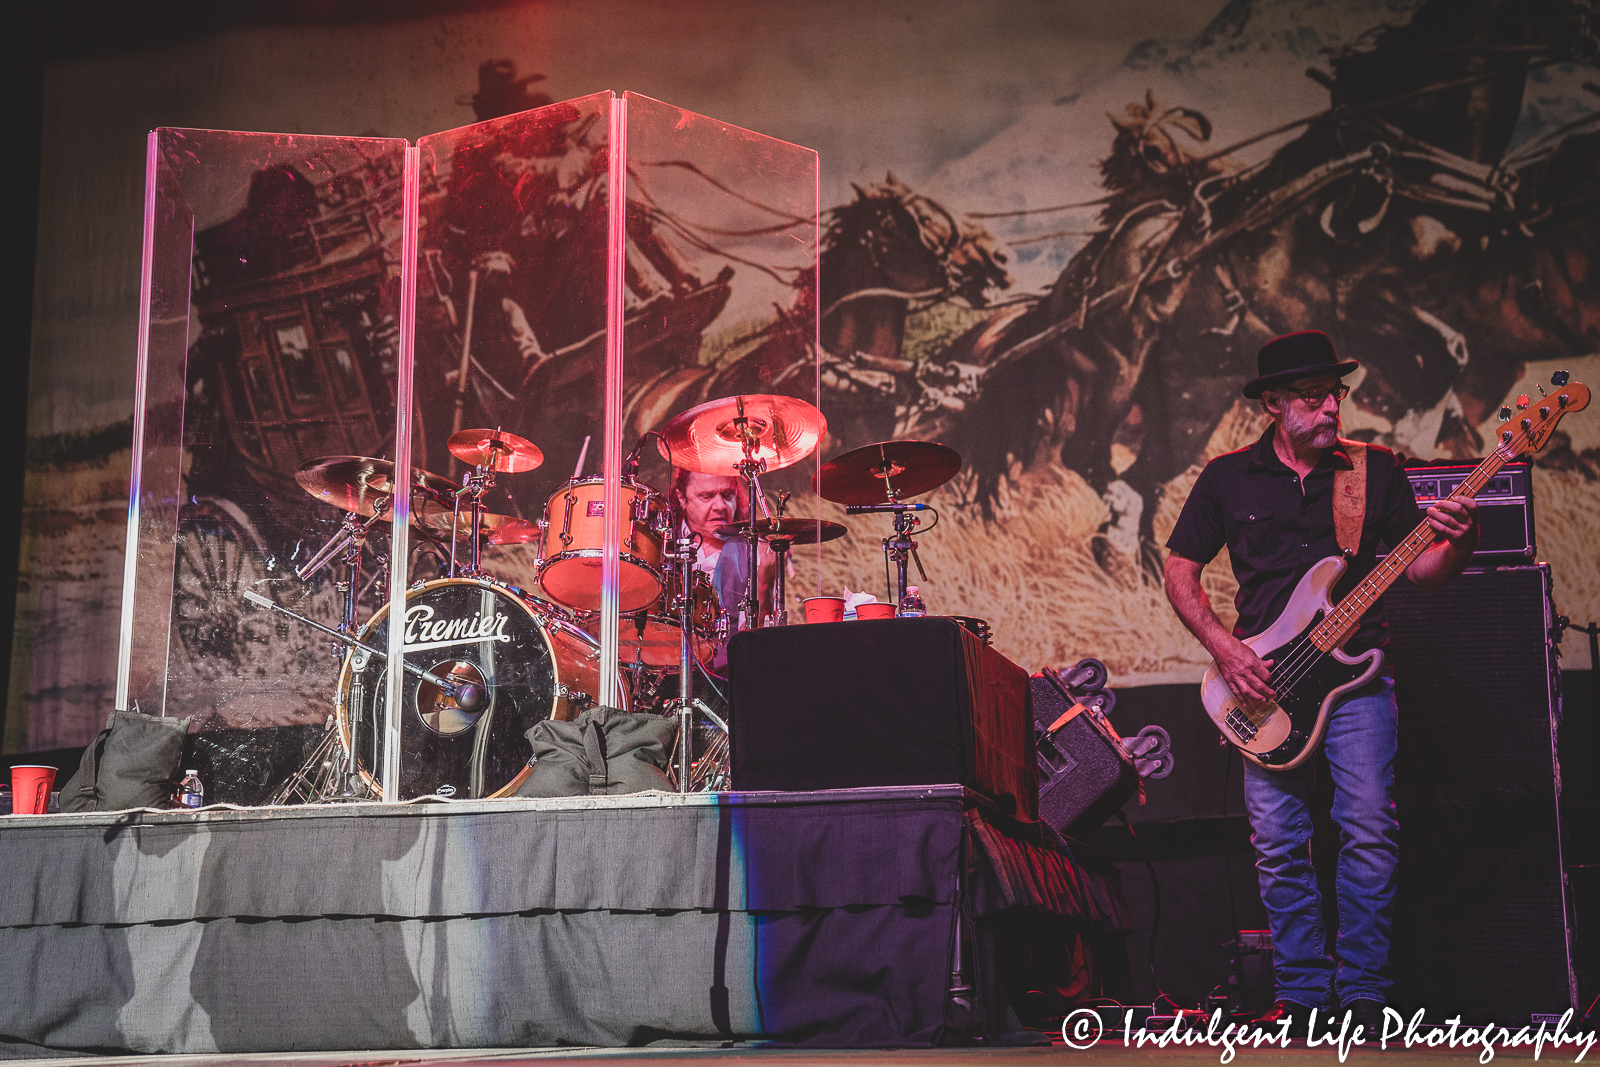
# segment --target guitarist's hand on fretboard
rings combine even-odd
[[[1236,696],[1246,699],[1272,700],[1276,694],[1271,687],[1270,660],[1264,661],[1249,647],[1236,637],[1229,635],[1214,642],[1218,647],[1212,650],[1216,664],[1225,682]]]
[[[1476,500],[1472,498],[1440,500],[1426,510],[1425,517],[1429,524],[1448,541],[1457,543],[1470,536],[1474,547],[1476,540]]]
[[[1441,499],[1426,509],[1424,519],[1435,535],[1436,541],[1406,569],[1406,575],[1419,589],[1428,590],[1437,588],[1461,571],[1470,561],[1478,539],[1476,512],[1477,502],[1469,496]]]

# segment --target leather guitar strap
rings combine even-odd
[[[1337,471],[1334,476],[1333,505],[1336,541],[1347,558],[1352,558],[1359,552],[1366,505],[1367,448],[1364,443],[1341,439],[1340,443],[1345,449],[1351,461],[1351,469]]]

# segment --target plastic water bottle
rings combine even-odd
[[[898,616],[903,617],[920,617],[926,615],[926,608],[917,586],[908,586],[905,594],[898,607]]]
[[[196,770],[190,769],[184,771],[184,776],[180,785],[177,800],[180,806],[188,808],[199,808],[205,804],[203,784]]]

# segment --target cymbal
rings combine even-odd
[[[447,439],[448,450],[457,459],[475,466],[486,466],[496,473],[514,473],[534,470],[542,464],[544,457],[542,451],[526,439],[504,431],[481,429],[460,430]]]
[[[813,486],[823,498],[845,505],[871,505],[891,502],[890,487],[903,499],[927,493],[945,483],[961,469],[961,456],[953,449],[935,442],[891,441],[863,446],[837,456],[822,465],[818,475],[813,477]]]
[[[308,461],[295,473],[296,480],[306,492],[319,501],[370,518],[377,503],[391,499],[395,487],[393,462],[360,456],[329,456]],[[414,466],[411,470],[412,484],[422,495],[413,494],[412,520],[421,523],[430,515],[442,510],[448,522],[449,509],[437,502],[450,496],[458,487],[450,480]]]
[[[780,540],[799,545],[812,544],[831,541],[843,536],[848,532],[846,527],[840,523],[795,517],[784,517],[777,520],[765,519],[757,520],[755,527],[758,537],[769,543]],[[745,540],[750,526],[748,520],[717,526],[714,531],[717,537],[727,540]]]
[[[488,540],[489,545],[504,546],[525,544],[538,540],[541,535],[541,529],[536,522],[525,519],[502,516],[495,517],[509,520],[492,527]]]
[[[701,473],[732,476],[737,475],[737,464],[745,458],[744,445],[747,438],[752,446],[754,459],[765,461],[767,470],[776,470],[793,464],[813,453],[826,429],[826,419],[814,405],[795,397],[761,394],[720,398],[684,411],[669,421],[662,429],[657,444],[662,456],[676,466]]]
[[[484,511],[480,515],[480,524],[487,543],[491,545],[508,545],[528,543],[538,538],[540,531],[537,523],[517,517]],[[435,534],[446,537],[450,535],[452,527],[452,510],[445,509],[438,511],[429,511],[420,523]],[[470,534],[471,518],[470,507],[464,505],[458,515],[457,538],[465,541]]]

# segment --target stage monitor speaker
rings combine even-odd
[[[1396,802],[1401,828],[1401,855],[1392,962],[1396,986],[1390,1000],[1407,1012],[1426,1007],[1429,1022],[1460,1014],[1464,1020],[1521,1026],[1535,1013],[1560,1014],[1578,1000],[1571,950],[1572,912],[1562,856],[1556,735],[1560,715],[1558,674],[1555,669],[1549,567],[1542,565],[1469,570],[1438,591],[1423,593],[1402,579],[1386,597],[1399,716]]]
[[[732,785],[739,790],[809,790],[959,783],[988,798],[1004,814],[1025,822],[1036,819],[1038,783],[1028,709],[1028,673],[950,618],[930,616],[753,629],[735,634],[729,645]]]
[[[1038,808],[1040,819],[1062,833],[1075,825],[1088,830],[1100,825],[1138,790],[1139,777],[1133,761],[1123,749],[1117,734],[1095,711],[1081,710],[1061,726],[1051,729],[1064,715],[1081,706],[1051,673],[1039,673],[1030,677],[1036,751],[1040,776]]]

